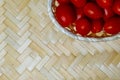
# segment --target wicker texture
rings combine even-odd
[[[49,17],[47,11],[47,0],[0,0],[0,80],[120,80],[120,40],[116,40],[107,42],[96,42],[98,43],[79,41],[71,38],[65,35],[54,26]]]

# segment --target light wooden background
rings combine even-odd
[[[95,43],[91,42],[90,43],[73,39],[65,35],[60,31],[56,28],[49,18],[47,11],[47,0],[0,0],[0,80],[120,80],[120,39],[118,40],[106,42],[99,42]]]

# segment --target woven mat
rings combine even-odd
[[[49,17],[47,11],[47,0],[0,0],[0,80],[120,80],[120,40],[116,40],[107,42],[96,42],[98,43],[79,41],[71,38],[65,35],[54,26]]]

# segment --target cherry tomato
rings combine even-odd
[[[116,34],[120,32],[120,17],[118,18],[114,17],[110,19],[105,23],[104,27],[104,31],[110,34]]]
[[[104,19],[105,21],[109,19],[111,17],[115,15],[115,14],[112,9],[112,7],[107,7],[109,8],[104,8]]]
[[[61,4],[65,3],[69,3],[71,1],[69,0],[56,0],[59,1],[57,2]]]
[[[88,0],[88,2],[95,2],[97,0]]]
[[[103,26],[103,22],[100,18],[100,20],[93,20],[92,23],[92,30],[90,30],[94,33],[96,33],[102,31]]]
[[[96,0],[96,1],[100,7],[101,6],[103,8],[107,8],[111,6],[112,6],[113,2],[113,0]]]
[[[77,15],[77,19],[83,18],[85,16],[83,10],[83,8],[77,8],[76,11]]]
[[[83,7],[86,3],[86,0],[71,0],[71,1],[75,6],[79,8],[79,7]]]
[[[114,35],[115,34],[120,33],[120,0],[53,0],[56,1],[60,4],[58,5],[53,5],[54,13],[54,15],[59,24],[63,27],[68,27],[73,33],[80,34],[80,35],[86,37],[84,36],[91,36],[92,33],[96,33],[95,34],[102,31],[105,32],[101,35],[107,34],[106,33]],[[72,29],[74,28],[74,25],[76,29]],[[90,35],[89,34],[90,32]],[[96,36],[97,38],[97,35]]]
[[[120,15],[120,0],[115,0],[115,2],[113,6],[113,9],[116,14]]]
[[[68,26],[73,23],[76,19],[76,14],[75,10],[71,5],[67,4],[63,4],[59,5],[56,9],[56,12],[55,13],[57,21],[64,27]]]
[[[85,18],[82,18],[78,20],[74,23],[76,23],[76,27],[77,33],[81,34],[83,36],[87,35],[90,31],[91,29],[91,25],[89,21]]]
[[[84,11],[85,15],[89,17],[90,18],[94,19],[98,19],[103,17],[103,12],[99,6],[98,6],[94,3],[90,3],[92,2],[88,3],[87,3],[84,8]]]

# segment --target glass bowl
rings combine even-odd
[[[61,31],[67,35],[75,39],[86,41],[98,42],[99,41],[108,41],[115,40],[120,38],[120,33],[117,34],[109,37],[102,37],[98,38],[92,37],[85,37],[78,35],[75,34],[62,27],[57,21],[55,18],[55,17],[52,10],[52,2],[55,0],[48,0],[48,13],[50,18],[55,26]]]

